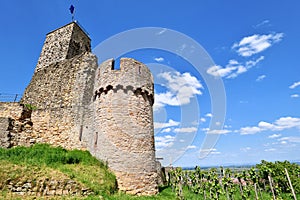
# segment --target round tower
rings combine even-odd
[[[154,102],[153,87],[153,77],[149,69],[143,64],[133,59],[123,57],[120,61],[120,70],[114,70],[114,60],[108,60],[101,64],[96,74],[94,104],[94,137],[91,152],[98,158],[107,162],[110,168],[116,175],[119,189],[131,194],[150,195],[158,193],[154,140],[153,113],[152,107]]]

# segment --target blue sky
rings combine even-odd
[[[156,104],[154,114],[157,157],[164,157],[163,163],[184,166],[256,163],[263,159],[271,161],[278,160],[299,160],[300,140],[300,62],[299,58],[300,34],[300,2],[296,0],[280,1],[247,1],[233,0],[229,1],[203,0],[177,1],[157,0],[147,1],[129,0],[125,1],[117,0],[104,1],[88,0],[63,0],[41,1],[35,0],[21,1],[0,1],[1,44],[0,51],[1,58],[0,93],[22,94],[31,78],[47,33],[70,22],[71,16],[68,9],[72,3],[75,7],[75,17],[91,36],[93,49],[103,41],[117,34],[127,30],[146,27],[160,27],[164,30],[174,30],[191,38],[203,47],[214,63],[203,69],[204,75],[197,70],[200,66],[193,66],[189,61],[171,52],[159,49],[141,49],[124,54],[148,64],[155,77]],[[206,82],[204,76],[223,82],[226,94],[226,115],[223,122],[213,121],[212,100],[213,96],[208,88],[211,83]],[[209,148],[202,148],[206,135],[215,135],[216,145]],[[205,158],[200,158],[200,152],[210,152]],[[213,129],[212,123],[224,128]],[[100,61],[102,55],[97,55]],[[182,43],[183,50],[186,43]]]

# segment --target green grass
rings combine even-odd
[[[184,192],[184,199],[191,200],[204,200],[204,196],[201,194],[196,194],[189,191],[188,191],[186,187],[183,192]],[[259,199],[262,200],[272,200],[273,198],[271,192],[270,193],[262,192],[262,195],[258,194]],[[289,194],[281,194],[281,199],[283,200],[293,200],[293,197]],[[236,200],[242,200],[242,198],[240,192],[235,192],[233,195],[233,199]],[[255,192],[251,190],[251,194],[249,198],[248,199],[250,200],[255,199]],[[222,195],[220,195],[219,200],[227,200],[226,194]],[[211,199],[209,198],[209,194],[207,191],[206,198],[207,199]],[[300,194],[298,194],[297,197],[298,200],[300,198]],[[277,196],[278,200],[280,200],[280,198],[279,198]]]
[[[4,185],[7,179],[13,179],[16,181],[41,179],[50,177],[55,178],[70,178],[80,183],[86,187],[91,189],[95,194],[87,197],[57,197],[57,199],[87,199],[91,200],[98,199],[119,200],[155,200],[153,199],[164,200],[175,199],[176,197],[171,188],[161,188],[161,192],[157,195],[153,196],[141,196],[139,197],[125,194],[116,190],[116,178],[108,169],[105,163],[102,162],[91,156],[89,152],[76,150],[68,151],[59,147],[52,147],[46,144],[37,144],[30,147],[17,147],[10,149],[0,149],[0,188]],[[13,194],[6,190],[0,190],[0,199],[31,199],[34,197],[18,196]]]
[[[81,163],[87,165],[98,165],[104,168],[105,164],[97,160],[96,158],[92,157],[88,151],[74,150],[68,151],[60,147],[52,147],[47,144],[37,144],[30,147],[24,147],[20,146],[10,149],[0,149],[0,160],[6,160],[16,164],[20,164],[41,165],[53,166],[61,164],[76,164]]]
[[[10,149],[0,149],[0,189],[3,188],[7,180],[13,180],[16,182],[27,180],[43,179],[47,178],[64,179],[72,179],[85,187],[90,189],[94,192],[95,196],[104,195],[110,195],[116,191],[116,177],[108,169],[104,163],[91,156],[89,152],[77,150],[68,151],[59,147],[50,147],[50,145],[44,144],[37,144],[30,147],[18,147]],[[0,194],[7,196],[8,191],[3,189]]]

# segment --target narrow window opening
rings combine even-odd
[[[98,136],[98,132],[96,132],[95,136],[94,145],[97,146]]]
[[[83,125],[80,126],[79,140],[80,141],[82,141],[82,135],[83,129]]]

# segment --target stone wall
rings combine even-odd
[[[11,192],[17,195],[22,195],[39,197],[60,196],[86,196],[94,193],[89,189],[85,188],[76,182],[70,179],[59,180],[51,179],[41,179],[39,180],[34,180],[36,181],[29,180],[21,182],[14,183],[14,182],[8,180],[6,184],[6,188],[2,189],[7,189]]]
[[[66,196],[84,196],[94,193],[91,189],[87,188],[80,183],[76,181],[71,179],[64,174],[58,171],[52,171],[42,170],[38,167],[32,166],[29,168],[23,168],[17,165],[16,166],[12,166],[2,166],[3,176],[0,180],[0,191],[6,190],[8,192],[19,196],[18,200],[22,198],[18,195],[27,195],[27,200],[29,195],[34,199],[36,199],[32,197],[44,197],[47,199],[52,196],[62,196],[63,199]],[[18,174],[12,177],[9,174],[11,171],[10,167],[14,167],[15,171],[21,172],[25,170],[27,175],[21,176]],[[7,194],[8,199],[14,198],[9,194]]]
[[[23,146],[27,146],[31,144],[32,142],[31,137],[32,139],[32,123],[30,119],[31,113],[31,111],[27,109],[23,106],[18,103],[8,103],[0,102],[0,147],[7,148],[14,146],[22,145]]]
[[[14,103],[10,102],[0,102],[0,117],[16,119],[22,118],[21,117],[23,111],[23,107],[18,102]]]
[[[26,89],[21,101],[22,104],[29,104],[35,106],[37,109],[32,112],[31,119],[33,126],[33,131],[32,138],[37,142],[48,143],[57,146],[61,146],[67,149],[73,149],[75,148],[82,149],[86,148],[88,136],[83,134],[83,128],[88,129],[90,122],[85,121],[85,116],[90,114],[89,105],[93,96],[93,85],[97,63],[97,58],[92,54],[87,52],[85,53],[74,57],[74,58],[51,64],[46,68],[41,69],[34,74],[30,83]]]
[[[0,117],[0,147],[5,148],[9,148],[11,146],[10,143],[11,138],[10,133],[8,130],[9,124],[9,118],[4,117]]]
[[[89,148],[93,155],[100,159],[108,162],[109,167],[113,170],[117,177],[119,189],[131,194],[146,195],[156,194],[158,192],[157,183],[157,173],[155,159],[153,120],[152,106],[153,104],[153,78],[148,68],[143,64],[132,59],[126,58],[122,58],[120,62],[120,70],[114,70],[114,63],[112,59],[102,63],[96,75],[94,106],[94,124],[96,132],[94,132],[93,143]]]

